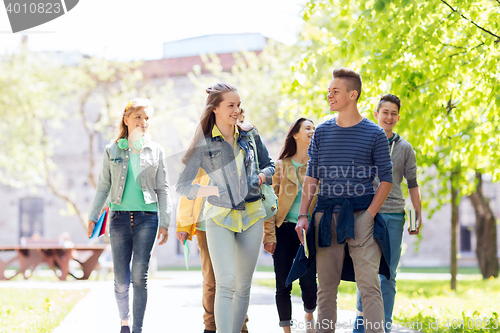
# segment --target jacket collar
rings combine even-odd
[[[398,142],[401,138],[396,132],[393,132],[394,134],[393,138],[391,142],[395,142],[394,143]]]

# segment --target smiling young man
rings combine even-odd
[[[403,139],[393,131],[394,126],[399,122],[401,102],[397,95],[387,94],[381,97],[374,115],[380,125],[384,130],[390,146],[391,159],[393,164],[393,187],[385,202],[379,211],[386,223],[389,235],[391,253],[390,268],[391,275],[390,280],[380,274],[380,282],[383,300],[385,317],[385,331],[390,333],[392,324],[392,316],[396,291],[396,271],[401,255],[401,248],[405,219],[405,201],[400,187],[404,176],[407,183],[411,200],[417,216],[417,228],[414,232],[408,228],[409,235],[418,235],[421,222],[421,199],[417,179],[417,165],[414,151],[410,143]],[[354,333],[364,333],[363,319],[363,307],[359,290],[357,296],[357,306],[358,313]],[[378,185],[378,178],[373,184]]]
[[[318,126],[311,142],[308,153],[310,157],[304,182],[299,217],[296,230],[303,243],[302,231],[312,229],[306,236],[310,255],[308,265],[312,264],[315,256],[318,278],[318,321],[316,327],[317,333],[334,332],[337,318],[337,298],[338,286],[341,279],[356,281],[362,295],[365,318],[365,326],[368,332],[384,332],[383,325],[384,312],[378,276],[380,265],[384,265],[388,275],[388,260],[390,256],[387,231],[384,223],[378,212],[391,190],[392,184],[392,165],[386,136],[382,128],[360,114],[357,107],[357,102],[361,94],[362,81],[359,74],[346,68],[341,68],[333,70],[333,78],[328,88],[328,99],[330,110],[338,112],[338,116]],[[307,210],[321,178],[317,204],[310,225],[307,219]],[[381,180],[380,185],[375,192],[372,183],[376,175]]]

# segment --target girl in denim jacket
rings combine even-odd
[[[121,320],[121,333],[129,333],[129,284],[133,283],[133,333],[141,333],[147,298],[147,283],[149,264],[154,244],[156,238],[160,239],[159,245],[164,244],[168,237],[168,229],[171,211],[171,201],[167,182],[164,149],[159,145],[149,140],[148,129],[154,109],[148,99],[135,99],[130,101],[124,110],[120,126],[120,134],[116,140],[106,147],[96,193],[91,208],[87,233],[91,236],[100,211],[109,195],[110,205],[110,238],[113,260],[115,294]]]
[[[252,276],[257,262],[263,231],[263,220],[266,214],[261,199],[262,195],[260,187],[262,183],[272,184],[272,178],[275,168],[267,150],[256,130],[248,124],[236,123],[240,112],[240,98],[235,87],[220,82],[208,88],[206,105],[193,141],[183,159],[185,167],[181,173],[176,189],[179,194],[192,200],[198,197],[207,197],[203,214],[206,220],[206,236],[216,280],[215,317],[217,332],[222,333],[241,332],[248,306]],[[212,186],[203,186],[193,182],[200,166],[210,177]],[[258,154],[259,166],[256,162],[255,153]],[[252,140],[252,135],[255,141],[255,148]]]

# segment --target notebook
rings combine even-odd
[[[98,220],[94,228],[93,234],[92,235],[89,239],[87,245],[88,246],[95,244],[98,240],[99,238],[105,234],[109,211],[109,206],[101,215]]]

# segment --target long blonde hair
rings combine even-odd
[[[119,128],[119,134],[115,141],[116,142],[122,138],[128,138],[129,133],[128,132],[128,128],[124,121],[125,117],[129,117],[131,113],[143,109],[146,111],[150,112],[151,116],[154,112],[153,104],[148,99],[140,98],[135,98],[130,100],[127,105],[124,109],[120,123]]]
[[[214,109],[217,108],[224,99],[224,93],[231,92],[237,92],[236,87],[226,83],[218,83],[211,86],[206,89],[207,97],[206,104],[193,138],[186,153],[182,159],[182,163],[186,164],[193,155],[202,139],[210,135],[215,123],[215,118]],[[236,123],[239,129],[247,132],[253,129],[252,125],[248,123]]]

